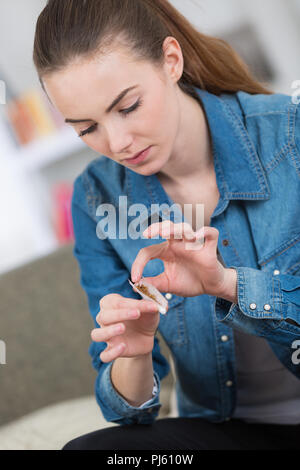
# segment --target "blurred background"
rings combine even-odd
[[[6,85],[6,105],[0,105],[0,206],[1,220],[0,243],[0,273],[56,250],[62,244],[72,242],[73,233],[68,207],[74,179],[96,155],[83,144],[70,126],[66,127],[61,118],[50,105],[41,91],[32,62],[32,51],[35,25],[38,15],[46,4],[46,0],[3,0],[0,4],[0,78]],[[258,78],[269,82],[275,91],[290,94],[293,81],[300,80],[299,46],[300,42],[300,0],[202,0],[171,0],[173,4],[189,18],[201,31],[224,38],[232,44],[251,67]]]
[[[79,286],[79,275],[75,261],[72,256],[73,230],[70,209],[73,182],[89,162],[100,156],[84,145],[71,127],[65,125],[62,118],[50,104],[42,92],[32,61],[32,54],[35,26],[38,16],[46,4],[46,0],[1,0],[0,8],[0,275],[0,449],[21,449],[58,448],[77,435],[99,428],[100,413],[93,397],[93,383],[95,376],[91,367],[87,351],[90,340],[91,324],[86,300]],[[291,95],[293,82],[300,80],[300,0],[186,0],[170,0],[200,31],[225,39],[239,52],[258,78],[268,83],[274,91]]]

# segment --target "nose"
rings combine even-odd
[[[108,132],[108,137],[109,145],[111,152],[113,155],[117,155],[122,154],[128,152],[129,147],[132,145],[132,138],[129,132],[124,129],[125,128],[115,127],[116,128],[111,128]]]

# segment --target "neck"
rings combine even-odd
[[[158,175],[160,179],[171,184],[181,184],[193,178],[204,178],[213,171],[214,167],[210,134],[206,117],[201,105],[193,98],[184,93],[180,89],[180,115],[179,130],[172,154],[166,165],[161,170]]]

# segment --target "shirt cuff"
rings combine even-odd
[[[154,379],[154,383],[152,393],[152,398],[141,405],[139,408],[143,408],[147,405],[152,402],[153,398],[158,394],[158,385],[156,380],[155,373],[153,379]]]
[[[251,268],[231,267],[237,271],[237,290],[238,304],[234,304],[224,299],[216,298],[216,313],[219,320],[223,321],[225,320],[230,321],[235,313],[239,310],[245,315],[252,318],[260,319],[264,319],[268,318],[281,320],[283,317],[280,290],[280,281],[266,273],[256,269]]]
[[[137,421],[145,423],[148,422],[152,422],[154,418],[158,415],[161,404],[159,403],[160,387],[160,380],[158,375],[154,370],[154,378],[153,397],[140,406],[139,407],[135,407],[129,404],[117,391],[114,387],[111,380],[111,374],[112,362],[105,370],[101,379],[101,388],[100,393],[102,396],[102,400],[105,401],[110,408],[121,417],[133,418],[137,418]]]
[[[287,275],[276,275],[256,269],[245,267],[230,267],[237,271],[237,290],[238,304],[232,303],[224,299],[216,297],[215,311],[217,319],[228,324],[233,323],[238,324],[240,319],[244,316],[254,319],[268,319],[280,321],[289,318],[299,323],[300,283],[300,278],[295,276]]]

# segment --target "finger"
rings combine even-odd
[[[185,222],[181,223],[174,224],[172,221],[168,220],[160,223],[155,223],[150,226],[143,232],[143,236],[147,238],[152,238],[158,235],[166,239],[180,239],[193,240],[195,237],[195,233],[192,228],[191,225]]]
[[[169,281],[165,273],[165,271],[157,276],[153,277],[146,277],[145,280],[150,283],[155,287],[161,292],[166,293],[166,292],[170,292],[169,285]]]
[[[121,321],[129,319],[127,317],[130,311],[134,310],[138,310],[142,313],[143,312],[148,312],[153,311],[153,303],[149,301],[130,298],[125,298],[119,295],[119,298],[114,300],[109,306],[108,308],[101,308],[99,312],[96,317],[96,321],[100,326],[109,324],[117,321]]]
[[[123,309],[112,309],[104,310],[99,313],[96,318],[97,323],[102,327],[108,325],[117,323],[122,321],[138,319],[140,316],[140,309],[134,308],[136,309],[130,309],[127,308]]]
[[[163,243],[149,246],[141,249],[138,254],[132,265],[131,270],[131,276],[132,282],[137,282],[142,277],[143,271],[146,265],[150,260],[160,258],[164,253],[168,247],[168,241]]]
[[[118,324],[109,326],[110,327],[98,328],[92,330],[91,335],[92,340],[96,342],[107,342],[112,338],[116,336],[118,336],[124,333],[125,331],[125,326],[122,322]]]
[[[99,303],[100,309],[101,310],[107,307],[112,307],[119,303],[122,298],[123,297],[119,294],[108,294],[100,299]]]
[[[195,239],[195,233],[190,224],[186,223],[178,223],[170,227],[169,232],[168,231],[168,227],[166,227],[163,231],[164,235],[172,239],[182,239],[191,240]]]
[[[107,309],[100,311],[96,317],[96,321],[101,327],[123,321],[131,320],[135,320],[141,317],[141,313],[153,313],[157,311],[154,303],[150,301],[144,300],[131,299],[132,301],[132,308],[116,309]]]
[[[212,250],[216,249],[218,242],[219,235],[219,231],[213,227],[202,227],[201,229],[196,232],[196,240],[199,240],[204,239],[204,243],[205,247]]]
[[[120,357],[123,352],[125,351],[126,345],[125,343],[121,343],[111,348],[109,347],[104,350],[100,355],[100,357],[101,361],[106,363],[109,362],[113,361],[119,357]]]

